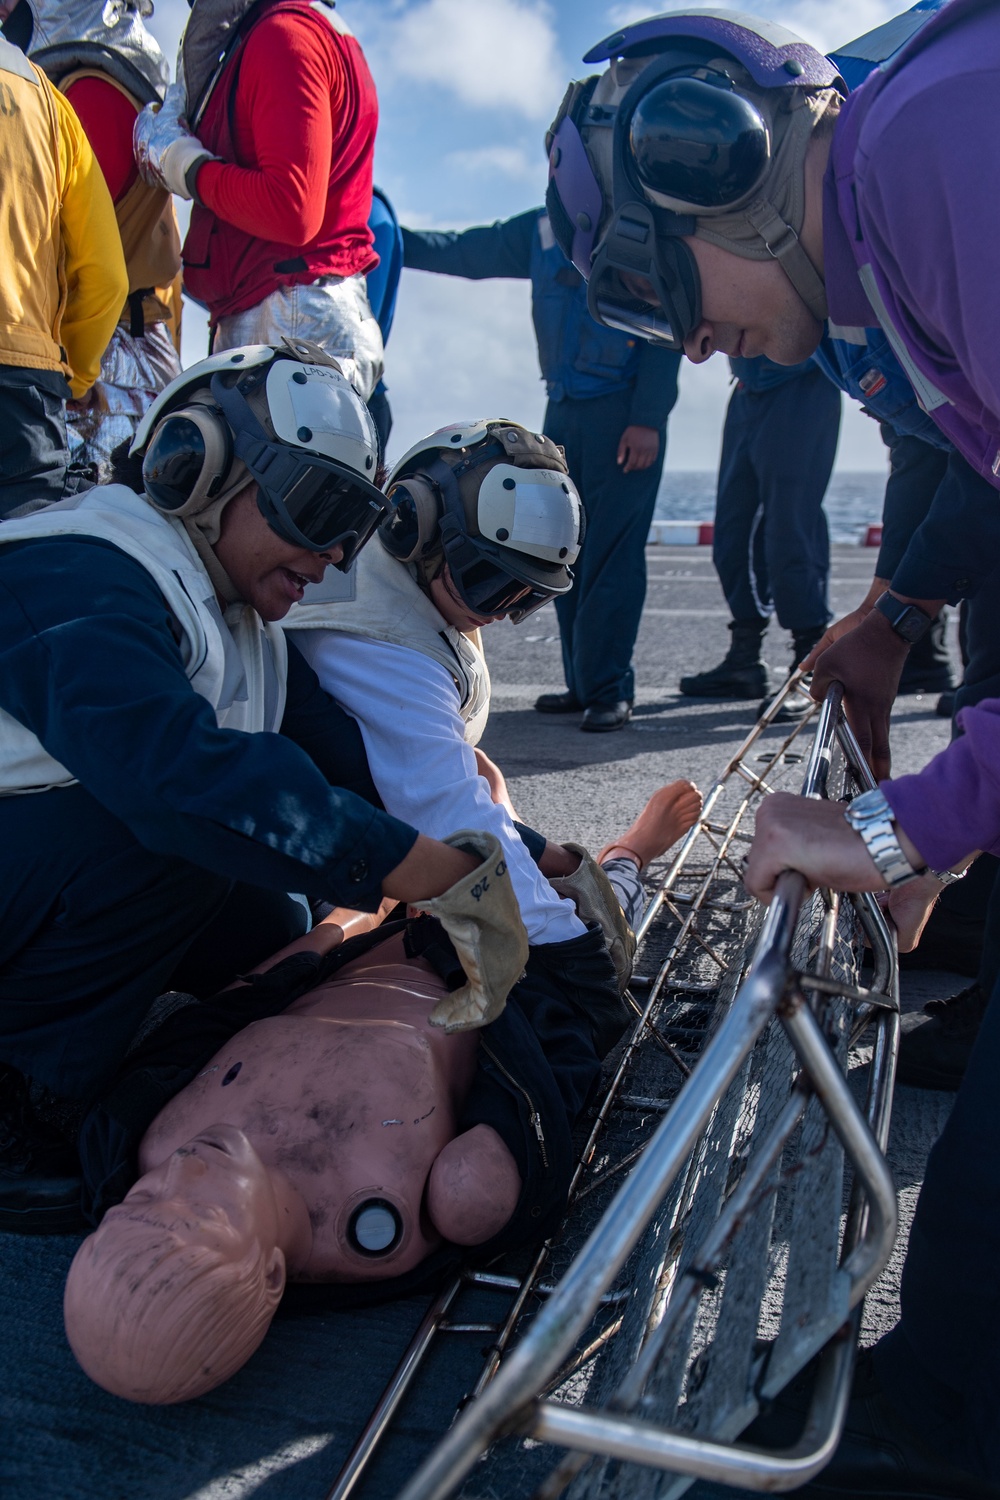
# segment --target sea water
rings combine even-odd
[[[885,483],[885,472],[843,471],[832,476],[824,502],[832,542],[836,544],[855,544],[862,540],[868,525],[880,523]],[[711,521],[715,516],[716,474],[712,471],[667,471],[663,476],[656,504],[655,519],[664,520]]]

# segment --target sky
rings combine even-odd
[[[570,79],[591,71],[580,62],[584,51],[625,22],[651,14],[651,6],[595,0],[338,0],[338,10],[363,44],[380,95],[380,122],[374,175],[404,224],[424,228],[461,228],[510,216],[542,202],[546,177],[543,136]],[[385,366],[395,424],[390,444],[390,459],[433,430],[458,418],[503,415],[532,426],[541,422],[545,402],[532,331],[528,284],[507,279],[475,282],[405,270]],[[667,471],[715,469],[729,384],[728,364],[718,355],[699,368],[682,362],[680,399],[669,421]],[[908,0],[757,0],[756,12],[782,23],[825,51],[862,34],[906,8]],[[875,424],[845,399],[837,470],[885,469],[885,453]],[[188,10],[186,0],[157,0],[151,27],[171,61]],[[205,315],[188,304],[183,357],[188,364],[207,353]]]

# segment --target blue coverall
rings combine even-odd
[[[408,854],[417,832],[379,810],[357,725],[326,695],[302,658],[290,648],[288,700],[280,734],[220,730],[213,707],[189,683],[169,612],[151,575],[135,560],[109,543],[88,538],[45,538],[0,546],[0,706],[35,733],[46,750],[75,776],[77,783],[29,795],[0,795],[0,1059],[62,1096],[85,1100],[114,1072],[155,996],[172,987],[210,994],[220,981],[221,943],[230,975],[247,970],[288,938],[288,890],[364,910],[378,907],[383,877]],[[177,977],[199,932],[209,972],[200,991],[189,961],[183,983]]]
[[[723,436],[716,507],[713,558],[732,616],[737,621],[765,620],[774,610],[784,630],[821,633],[828,620],[829,535],[822,504],[836,454],[841,408],[840,392],[811,361],[784,367],[763,358],[729,360],[738,383],[729,402]]]
[[[645,547],[661,475],[666,441],[666,419],[676,400],[680,354],[647,345],[596,323],[587,312],[586,285],[554,241],[545,211],[537,207],[511,219],[457,233],[403,231],[405,266],[472,279],[508,277],[532,281],[532,310],[542,374],[549,395],[543,432],[565,448],[569,471],[582,494],[588,530],[574,574],[574,589],[556,601],[566,686],[582,707],[603,707],[635,699],[632,656],[646,591]],[[616,460],[622,431],[632,424],[659,432],[659,451],[652,467],[624,475]]]

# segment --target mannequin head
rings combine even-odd
[[[203,1394],[239,1369],[262,1341],[285,1286],[284,1219],[294,1217],[294,1205],[280,1202],[273,1178],[241,1131],[221,1126],[175,1151],[161,1166],[146,1174],[79,1249],[71,1267],[64,1298],[65,1323],[71,1348],[88,1374],[110,1392],[138,1402],[173,1403]]]

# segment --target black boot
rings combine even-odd
[[[793,632],[792,662],[789,671],[789,677],[795,672],[803,659],[808,656],[825,632],[826,626],[818,625]],[[799,691],[786,700],[772,722],[798,722],[810,712],[809,702]],[[771,695],[763,700],[759,707],[758,715],[763,715],[775,695]]]
[[[905,1014],[901,1022],[902,1029],[896,1078],[897,1082],[920,1088],[955,1091],[960,1085],[990,997],[978,983],[974,983],[948,999],[927,1002],[922,1012]]]
[[[684,677],[679,682],[680,693],[690,696],[725,699],[753,699],[768,691],[767,668],[761,657],[762,639],[767,627],[767,621],[759,619],[732,621],[728,627],[732,636],[730,647],[722,662],[717,666],[704,672]]]

